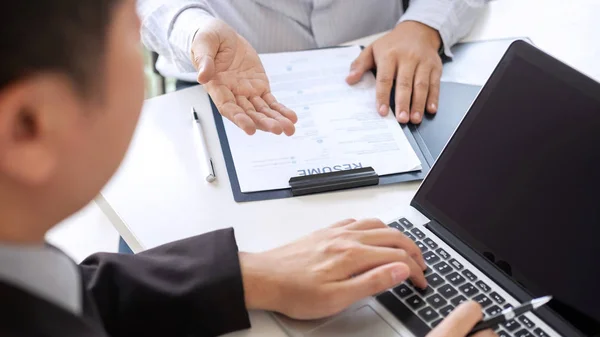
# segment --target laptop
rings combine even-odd
[[[496,330],[501,337],[591,336],[600,334],[600,84],[587,77],[523,41],[515,41],[509,48],[475,100],[411,202],[412,210],[398,215],[388,224],[417,242],[429,267],[426,274],[430,287],[421,291],[408,282],[357,303],[337,316],[315,321],[297,321],[275,314],[276,320],[289,336],[342,336],[359,337],[424,336],[461,302],[470,299],[479,301],[486,315],[494,315],[504,309],[539,296],[551,295],[555,298],[547,306],[500,325]]]

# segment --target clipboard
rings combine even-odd
[[[361,169],[319,174],[302,177],[290,177],[290,188],[252,192],[242,192],[222,117],[212,100],[210,102],[235,202],[246,202],[286,198],[315,193],[321,193],[352,188],[376,185],[384,185],[422,180],[427,174],[479,92],[482,86],[494,69],[497,62],[482,67],[468,68],[469,73],[477,74],[481,80],[476,84],[466,84],[442,80],[441,86],[438,112],[434,115],[425,114],[421,125],[401,125],[402,131],[421,162],[422,170],[395,174],[378,176],[372,168]],[[515,39],[503,39],[490,41],[459,44],[452,49],[455,55],[468,52],[484,55],[489,59],[491,50],[494,55],[499,61],[504,52]],[[394,110],[394,95],[391,95],[390,107]],[[391,92],[396,92],[394,86]]]

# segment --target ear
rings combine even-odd
[[[69,114],[69,105],[73,106],[72,90],[66,79],[61,76],[46,74],[26,78],[10,85],[0,91],[0,176],[4,176],[18,183],[32,186],[45,184],[54,175],[60,155],[60,143],[57,138],[60,134],[60,128],[71,123],[64,123]]]

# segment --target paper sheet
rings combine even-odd
[[[359,46],[288,53],[268,54],[260,55],[270,80],[272,92],[279,101],[295,111],[299,118],[294,136],[290,137],[259,132],[252,136],[247,135],[231,122],[224,119],[225,127],[242,192],[251,192],[289,188],[289,179],[293,177],[372,166],[379,175],[385,175],[420,170],[421,163],[392,114],[382,118],[376,111],[375,90],[375,78],[371,73],[365,74],[361,82],[353,86],[346,85],[345,79],[351,63],[360,52]]]

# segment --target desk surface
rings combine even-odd
[[[205,91],[200,86],[147,100],[131,147],[122,166],[96,201],[122,235],[136,252],[168,242],[224,227],[234,226],[240,250],[259,251],[277,246],[341,219],[352,217],[359,218],[376,216],[382,218],[404,215],[417,219],[421,216],[408,205],[419,183],[408,183],[285,199],[238,204],[234,202],[218,137],[215,128],[205,128],[209,149],[212,154],[218,179],[216,183],[210,184],[203,181],[198,157],[193,146],[189,110],[193,104],[207,125],[215,125]],[[574,0],[567,7],[562,0],[494,0],[466,40],[480,40],[527,36],[539,47],[600,82],[600,44],[597,38],[600,28],[596,16],[600,11],[600,0]],[[254,329],[240,334],[284,336],[264,313],[252,313]],[[375,36],[352,42],[366,44],[374,40]]]

